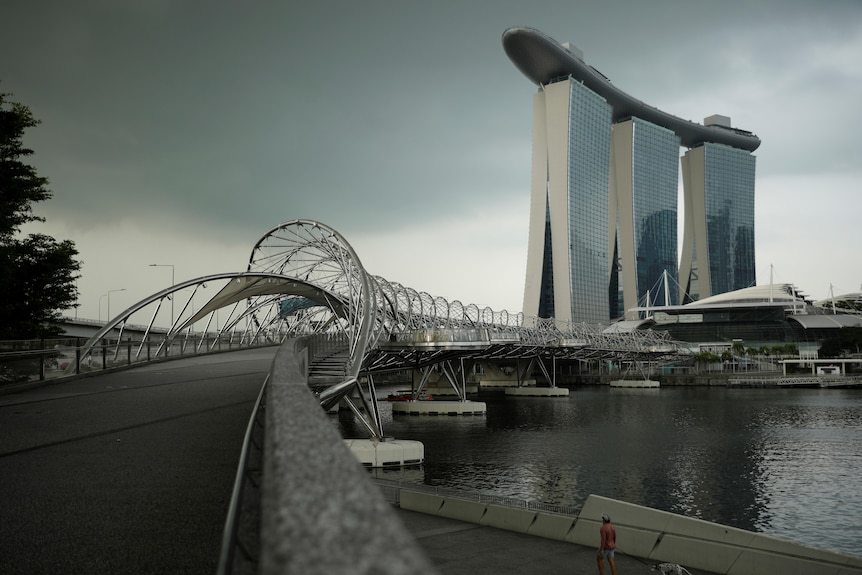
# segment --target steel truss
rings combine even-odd
[[[151,295],[110,320],[85,346],[85,355],[108,339],[119,344],[128,323],[143,313],[150,313],[138,352],[151,340],[159,340],[155,357],[167,356],[193,334],[210,334],[215,341],[226,336],[246,344],[278,344],[287,338],[315,336],[311,349],[309,383],[318,394],[324,409],[344,400],[374,437],[383,437],[372,374],[388,370],[441,366],[457,391],[464,378],[464,360],[528,360],[527,365],[537,364],[547,374],[546,362],[569,359],[632,362],[667,359],[683,352],[665,333],[648,330],[618,331],[605,326],[533,318],[434,296],[367,273],[354,249],[336,230],[313,220],[292,220],[270,229],[253,247],[246,272],[217,274],[183,282]],[[156,319],[165,315],[164,301],[183,301],[179,315],[172,317],[168,331],[154,329]],[[194,304],[205,293],[213,294],[201,307]],[[194,343],[200,350],[208,339],[198,337]],[[210,284],[221,289],[204,291]],[[228,308],[227,317],[218,313]]]

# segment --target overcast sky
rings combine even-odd
[[[500,310],[521,311],[527,248],[533,86],[505,56],[500,37],[507,27],[526,25],[581,48],[585,59],[624,91],[667,112],[699,122],[713,113],[729,116],[734,126],[757,133],[756,222],[757,282],[792,282],[815,299],[861,290],[862,278],[862,145],[862,3],[857,0],[589,1],[456,0],[223,2],[196,0],[57,0],[5,0],[0,21],[0,90],[30,107],[43,124],[29,131],[24,142],[36,151],[30,161],[48,178],[55,197],[35,208],[48,222],[28,229],[75,241],[83,262],[78,317],[105,319],[108,290],[113,314],[171,283],[171,269],[148,267],[153,263],[172,265],[176,282],[208,274],[245,270],[252,245],[271,227],[296,218],[320,220],[342,233],[371,273],[430,294]]]

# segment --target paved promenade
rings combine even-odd
[[[436,567],[441,575],[546,575],[550,574],[581,575],[596,575],[598,571],[595,557],[596,549],[553,540],[406,510],[398,510],[396,514],[424,551],[431,564]],[[616,561],[619,575],[659,573],[651,569],[652,565],[618,551]],[[703,571],[690,569],[691,575],[709,575]],[[605,562],[605,574],[610,575],[610,567]],[[621,550],[624,542],[618,540]],[[599,535],[596,531],[597,546]]]

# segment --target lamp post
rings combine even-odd
[[[111,317],[110,310],[110,294],[115,292],[126,291],[126,288],[119,288],[121,289],[107,290],[109,291],[105,294],[107,297],[107,321],[110,321]]]
[[[175,285],[175,266],[172,264],[149,264],[149,267],[171,267],[171,286]],[[173,326],[174,320],[174,303],[172,294],[169,298],[171,302],[171,326]]]

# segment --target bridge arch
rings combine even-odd
[[[239,331],[243,341],[279,344],[289,337],[324,336],[326,344],[313,349],[312,366],[323,357],[337,367],[313,378],[321,404],[327,408],[344,399],[375,437],[383,435],[371,373],[378,369],[394,369],[435,363],[451,343],[459,343],[477,358],[506,357],[583,359],[652,357],[678,351],[664,332],[607,330],[604,326],[570,323],[515,314],[434,296],[367,273],[353,247],[335,230],[314,220],[292,220],[269,229],[253,247],[246,271],[215,274],[182,282],[150,295],[113,318],[86,344],[83,355],[89,354],[104,339],[116,340],[118,350],[124,327],[144,313],[144,333],[138,353],[154,330],[153,325],[169,300],[172,311],[177,299],[187,296],[162,339],[155,356],[166,355],[176,339],[202,326],[207,333],[215,321],[215,334]],[[212,294],[201,307],[194,298]],[[218,315],[225,308],[230,310],[226,318]]]
[[[367,273],[354,249],[338,231],[322,223],[312,220],[297,219],[275,226],[263,235],[253,247],[248,266],[248,272],[269,272],[296,279],[314,285],[343,304],[339,314],[340,324],[338,331],[347,338],[349,346],[349,355],[345,369],[346,379],[355,381],[362,363],[366,348],[374,345],[385,330],[387,315],[381,305],[385,299],[378,285]]]

